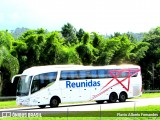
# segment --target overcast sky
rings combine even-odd
[[[32,29],[43,28],[47,29],[50,31],[57,30],[61,30],[62,26],[68,22],[71,23],[78,31],[80,27],[81,28],[88,32],[97,32],[105,34],[108,33],[108,34],[116,32],[121,32],[121,33],[130,31],[131,32],[146,32],[153,28],[154,28],[160,25],[160,0],[0,0],[0,30],[12,30],[18,27],[24,27]]]

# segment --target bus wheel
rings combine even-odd
[[[120,93],[119,98],[119,102],[125,102],[127,98],[127,96],[125,92],[121,92],[123,93]]]
[[[50,106],[51,108],[56,107],[58,107],[59,103],[59,100],[58,99],[53,97],[50,102]]]
[[[109,97],[109,101],[107,102],[111,103],[115,103],[117,101],[118,97],[116,93],[114,92],[112,92]]]
[[[99,104],[103,104],[104,102],[104,100],[95,101]]]
[[[47,106],[45,105],[39,105],[40,108],[45,108]]]

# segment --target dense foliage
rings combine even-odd
[[[11,77],[19,72],[20,74],[25,69],[32,66],[44,65],[67,64],[99,65],[122,64],[130,63],[128,64],[139,64],[142,68],[142,72],[144,88],[147,89],[160,89],[160,81],[159,77],[160,67],[160,27],[151,30],[147,33],[144,33],[143,39],[137,40],[132,34],[128,33],[121,34],[117,33],[108,37],[106,37],[95,32],[91,33],[86,32],[82,29],[76,30],[69,22],[62,27],[61,31],[54,31],[50,32],[42,28],[41,29],[33,30],[26,29],[19,37],[13,38],[14,37],[10,32],[6,31],[0,31],[0,69],[1,73],[0,82],[0,95],[15,95],[9,91],[14,88],[10,82],[11,81]]]

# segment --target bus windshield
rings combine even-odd
[[[25,75],[21,75],[23,76],[20,76],[17,86],[17,91],[16,95],[19,96],[25,96],[29,95],[30,85],[32,77],[33,76],[29,76],[29,77]]]

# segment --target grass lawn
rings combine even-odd
[[[20,107],[16,105],[16,101],[14,100],[10,101],[0,101],[0,109],[9,108],[13,108]]]
[[[8,118],[3,118],[3,120],[37,120],[160,120],[160,105],[148,105],[150,106],[136,107],[136,111],[134,111],[134,108],[128,108],[118,109],[114,109],[111,111],[106,110],[104,111],[95,111],[77,112],[73,112],[60,113],[56,113],[48,115],[41,115],[44,117],[25,117],[21,118],[16,117]],[[153,112],[156,117],[145,116],[148,115],[153,115]],[[127,115],[127,117],[123,117],[125,115]],[[122,117],[120,115],[118,114],[122,114]],[[158,117],[155,115],[159,115]],[[145,115],[144,116],[144,117],[141,116]],[[138,116],[140,115],[141,117]]]
[[[143,93],[141,97],[138,98],[151,98],[160,97],[160,93]]]

